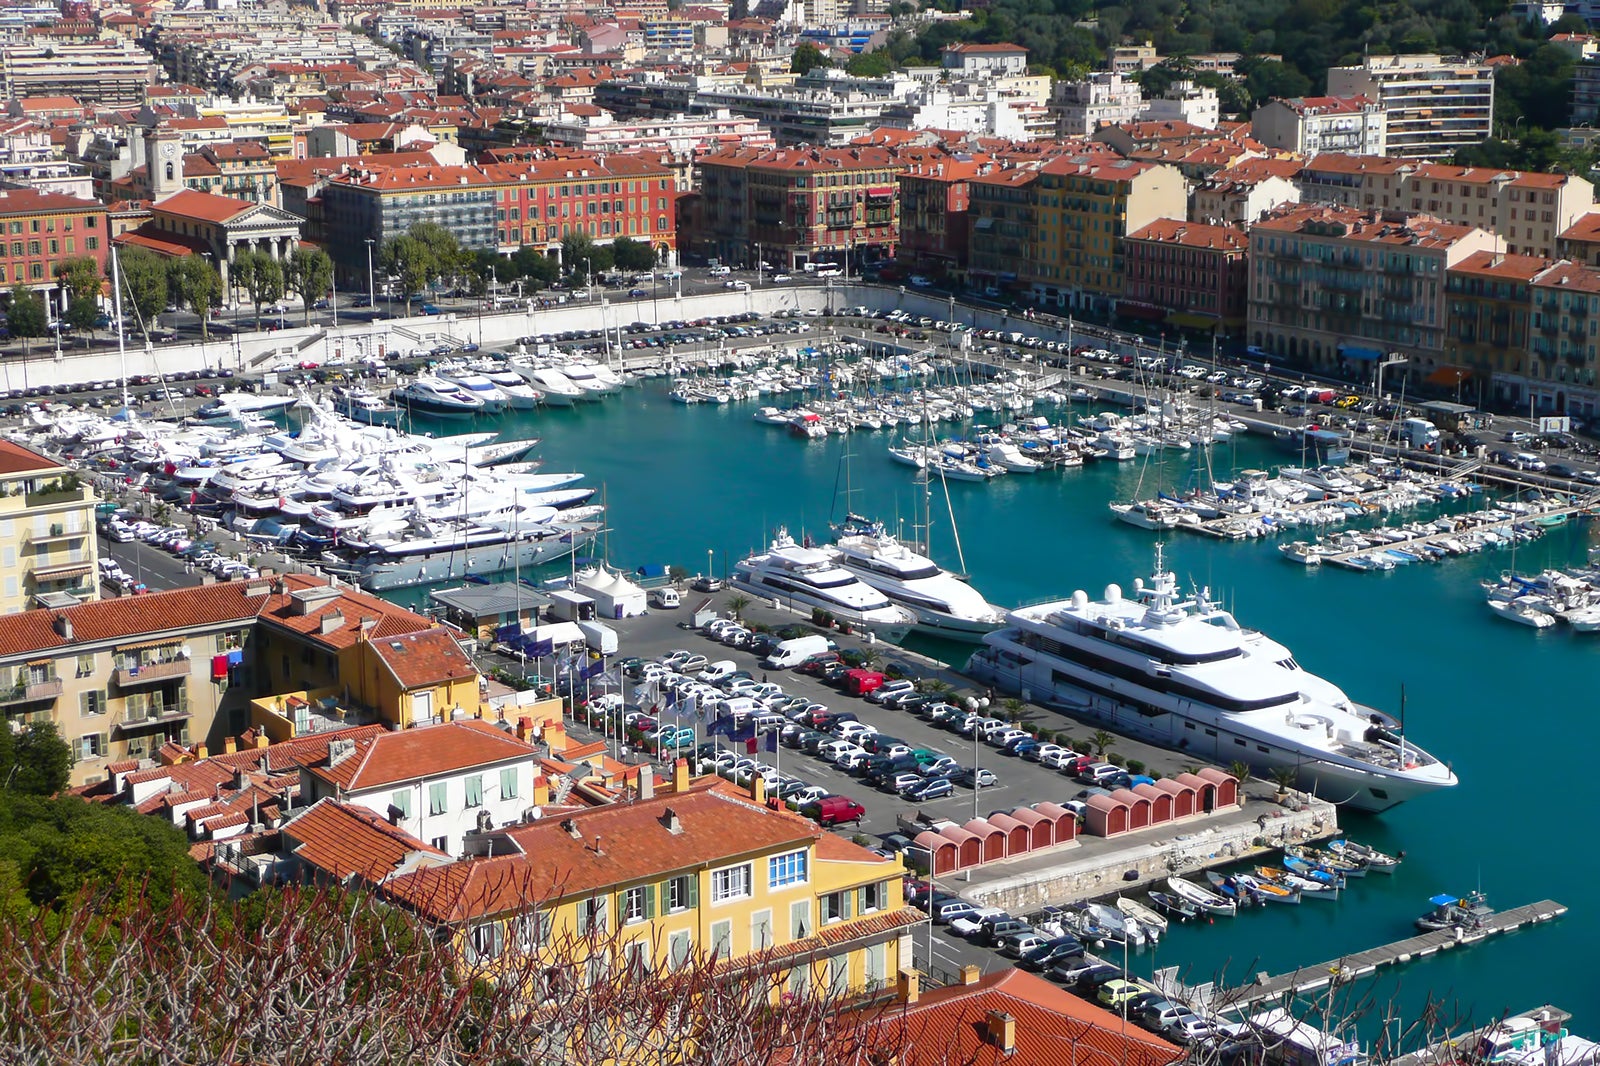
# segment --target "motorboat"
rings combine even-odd
[[[1206,914],[1232,916],[1236,914],[1238,903],[1233,899],[1227,898],[1195,883],[1178,877],[1169,877],[1165,883],[1175,897],[1191,904]]]
[[[1291,543],[1278,545],[1278,549],[1285,560],[1308,566],[1319,566],[1325,557],[1335,552],[1319,544],[1303,541],[1295,541]]]
[[[470,371],[440,368],[436,374],[442,380],[454,383],[467,392],[482,401],[482,408],[485,413],[500,413],[507,409],[507,400],[505,394],[485,375]]]
[[[1207,870],[1205,876],[1215,891],[1224,898],[1235,902],[1238,907],[1245,908],[1264,905],[1265,901],[1260,893],[1250,886],[1241,881],[1237,875],[1226,875]]]
[[[396,403],[412,409],[437,414],[473,415],[485,411],[485,400],[450,381],[430,375],[423,375],[410,382],[395,389],[391,397]]]
[[[1355,878],[1365,877],[1367,871],[1367,865],[1356,858],[1304,845],[1285,847],[1286,865],[1293,866],[1293,859],[1327,871],[1332,877]]]
[[[361,424],[381,426],[397,426],[402,410],[398,405],[386,402],[374,392],[365,388],[340,386],[333,391],[333,409],[339,414]]]
[[[1170,918],[1175,918],[1180,921],[1185,921],[1198,916],[1201,912],[1198,905],[1175,894],[1158,890],[1151,890],[1148,895],[1157,910]]]
[[[1037,460],[1024,455],[1016,445],[1005,441],[998,441],[989,444],[984,451],[988,461],[1011,473],[1031,474],[1043,469],[1044,464]]]
[[[1163,502],[1141,501],[1129,503],[1111,503],[1109,507],[1113,515],[1119,520],[1143,529],[1156,530],[1172,529],[1183,523],[1186,513],[1181,509]],[[1197,520],[1199,516],[1189,516]]]
[[[1165,569],[1159,544],[1151,582],[1136,581],[1131,597],[1113,583],[1098,601],[1079,590],[1069,598],[1019,608],[1008,613],[1006,627],[987,635],[965,671],[976,680],[1012,691],[1027,689],[1035,703],[1074,707],[1074,713],[1111,724],[1128,735],[1171,748],[1182,746],[1191,756],[1244,760],[1265,777],[1282,768],[1295,771],[1295,787],[1354,809],[1379,812],[1415,796],[1456,785],[1456,777],[1449,767],[1404,736],[1396,719],[1353,701],[1333,683],[1302,668],[1289,648],[1243,626],[1201,587],[1186,599],[1178,593],[1176,575]]]
[[[1510,601],[1494,599],[1486,600],[1487,605],[1497,616],[1509,621],[1534,628],[1542,629],[1554,626],[1558,620],[1554,615],[1541,609],[1536,597],[1522,596]]]
[[[1362,863],[1365,869],[1381,873],[1392,874],[1401,862],[1404,855],[1393,856],[1366,845],[1343,839],[1328,842],[1327,849],[1332,854]]]
[[[1481,928],[1494,913],[1481,890],[1462,896],[1443,894],[1435,895],[1429,899],[1431,909],[1415,920],[1414,924],[1419,930],[1426,932],[1457,928],[1470,932]]]
[[[759,597],[793,609],[818,609],[843,622],[869,629],[882,639],[898,643],[918,620],[909,609],[895,605],[882,593],[839,565],[831,551],[796,543],[781,527],[770,546],[736,564],[732,583]]]
[[[262,394],[232,391],[224,391],[195,410],[194,417],[207,421],[236,418],[242,415],[261,415],[269,412],[286,410],[299,402],[299,397],[292,395]]]
[[[973,641],[1005,623],[1004,612],[990,604],[967,583],[887,533],[882,524],[853,517],[844,528],[854,531],[842,534],[829,549],[836,564],[916,616],[916,628],[929,634]]]
[[[1154,910],[1135,899],[1128,897],[1118,897],[1115,902],[1117,909],[1129,920],[1137,922],[1158,936],[1168,931],[1168,920]]]
[[[536,367],[526,368],[516,367],[534,388],[538,389],[543,395],[546,404],[553,406],[571,406],[577,401],[587,399],[589,395],[586,391],[578,386],[559,369],[552,367]]]
[[[1343,887],[1345,880],[1344,875],[1333,870],[1326,866],[1286,852],[1284,859],[1284,870],[1302,879],[1335,888]]]
[[[1329,884],[1291,871],[1273,867],[1256,866],[1252,875],[1269,884],[1298,893],[1301,898],[1328,899],[1335,899],[1342,884]]]
[[[1238,883],[1256,893],[1267,902],[1298,905],[1303,897],[1300,889],[1248,873],[1241,872],[1232,875]],[[1213,873],[1207,876],[1221,876]]]

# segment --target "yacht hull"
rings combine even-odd
[[[364,564],[358,562],[349,564],[358,583],[369,592],[380,592],[472,577],[489,576],[519,569],[536,567],[562,559],[591,544],[594,538],[592,532],[583,532],[566,541],[555,535],[540,539],[484,546],[463,551],[444,552]]]

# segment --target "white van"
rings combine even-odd
[[[754,699],[743,696],[734,696],[718,701],[712,708],[715,716],[727,715],[737,720],[741,720],[759,710],[759,705]]]
[[[669,587],[660,587],[651,590],[648,595],[648,602],[651,607],[662,609],[677,609],[680,605],[680,596],[676,589]]]
[[[711,663],[698,674],[698,680],[705,683],[712,684],[737,672],[739,666],[732,660],[720,660]]]
[[[762,663],[769,669],[786,669],[798,666],[813,656],[832,650],[835,644],[826,637],[821,635],[811,635],[782,641],[778,644]]]
[[[708,272],[711,277],[725,277],[731,274],[731,268],[725,265],[719,265],[711,268]]]

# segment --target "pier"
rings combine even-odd
[[[1493,936],[1558,918],[1568,912],[1566,906],[1550,899],[1488,915],[1481,927],[1469,932],[1460,928],[1428,932],[1275,976],[1258,978],[1251,984],[1229,990],[1216,997],[1215,1004],[1222,1012],[1241,1014],[1275,1001],[1288,999],[1366,977],[1385,967],[1429,956],[1439,952],[1478,943]]]

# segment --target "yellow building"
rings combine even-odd
[[[910,930],[925,917],[903,904],[901,861],[884,859],[780,807],[766,806],[759,785],[752,797],[713,777],[690,782],[686,765],[679,763],[672,792],[559,815],[479,836],[475,858],[417,868],[383,880],[379,890],[386,898],[454,935],[466,967],[511,967],[533,955],[538,962],[584,964],[578,953],[600,950],[651,971],[669,971],[704,962],[773,974],[787,992],[869,993],[885,988],[911,960]]]
[[[40,606],[65,607],[97,598],[97,542],[94,530],[96,495],[71,469],[50,458],[10,442],[0,440],[0,614],[9,614]]]

